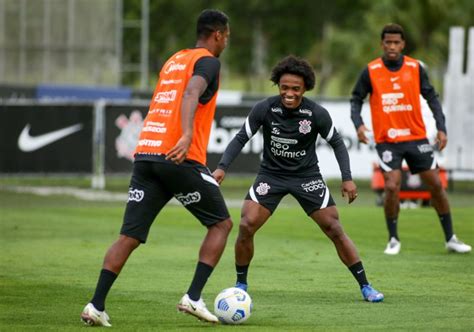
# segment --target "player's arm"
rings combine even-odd
[[[167,154],[167,159],[179,164],[185,160],[191,144],[192,140],[195,113],[199,103],[206,104],[217,91],[220,68],[220,63],[217,58],[209,56],[210,57],[204,57],[198,60],[195,65],[193,75],[187,85],[183,94],[181,108],[181,117],[182,135],[176,144]]]
[[[354,87],[352,92],[352,96],[350,101],[351,109],[351,119],[355,127],[359,141],[363,143],[368,144],[369,140],[365,132],[370,131],[365,125],[361,115],[362,107],[364,100],[367,96],[372,90],[369,74],[367,66],[361,73]]]
[[[223,181],[227,170],[231,164],[241,151],[245,145],[258,131],[262,124],[263,114],[266,102],[261,102],[254,106],[249,115],[246,119],[245,122],[239,131],[229,143],[224,152],[218,164],[217,169],[213,172],[213,176],[219,184]]]
[[[357,198],[357,188],[354,182],[353,183],[350,167],[350,161],[348,152],[342,137],[334,126],[331,118],[327,110],[324,109],[318,117],[320,125],[320,129],[319,131],[321,135],[333,149],[337,161],[340,169],[342,181],[341,190],[342,197],[347,197],[350,204]]]
[[[422,64],[420,64],[420,91],[422,96],[426,100],[435,120],[437,129],[438,131],[436,139],[436,143],[440,151],[446,147],[447,143],[447,133],[445,121],[445,117],[443,112],[441,104],[438,97],[439,97],[433,86],[431,84],[429,80],[428,75]]]
[[[176,144],[167,154],[166,159],[178,164],[182,163],[186,158],[192,140],[193,132],[193,126],[195,114],[199,101],[199,97],[203,94],[207,87],[207,81],[201,76],[196,75],[191,77],[183,94],[181,106],[181,117],[182,135]]]

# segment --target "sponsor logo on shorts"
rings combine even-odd
[[[386,163],[388,163],[392,161],[393,159],[392,151],[386,150],[382,152],[382,161]]]
[[[266,183],[260,182],[258,188],[257,186],[256,191],[260,196],[266,195],[271,187],[271,186]]]
[[[197,191],[195,192],[184,194],[179,194],[175,195],[176,199],[177,199],[184,205],[182,206],[187,206],[187,205],[199,202],[201,199],[201,194]]]
[[[421,154],[422,153],[429,153],[433,152],[433,146],[429,144],[420,144],[422,145],[418,145],[417,147]]]
[[[313,180],[309,182],[301,184],[302,189],[306,192],[312,192],[317,190],[326,188],[326,186],[323,180],[317,179],[319,180]]]
[[[303,134],[307,134],[307,133],[311,132],[311,121],[307,120],[301,120],[303,121],[299,121],[299,126],[300,124],[299,131],[299,132]]]
[[[128,193],[128,198],[127,202],[133,201],[140,202],[144,197],[144,190],[134,189],[130,187]]]

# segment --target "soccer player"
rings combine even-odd
[[[426,99],[435,119],[437,129],[436,146],[441,152],[447,144],[447,138],[444,114],[436,92],[430,83],[426,72],[420,62],[402,54],[405,44],[405,32],[399,24],[387,24],[381,32],[381,44],[384,55],[372,61],[362,72],[352,92],[351,105],[351,117],[357,131],[359,141],[366,144],[370,142],[368,136],[369,129],[365,125],[361,116],[363,100],[370,92],[370,105],[374,140],[385,183],[384,192],[384,210],[389,239],[384,254],[395,255],[400,252],[401,244],[397,229],[399,209],[399,196],[402,174],[402,160],[406,161],[412,174],[418,174],[427,185],[431,194],[433,205],[440,219],[446,242],[445,247],[450,251],[461,253],[471,252],[471,247],[460,241],[453,232],[452,221],[448,199],[440,180],[433,147],[427,139],[425,126],[422,117],[420,102],[420,94]]]
[[[219,80],[220,64],[218,57],[227,45],[230,32],[228,17],[222,12],[215,10],[203,10],[197,21],[197,41],[195,47],[179,51],[169,58],[161,70],[159,77],[136,149],[133,172],[129,188],[129,196],[119,237],[106,254],[94,295],[81,314],[82,321],[90,325],[111,326],[108,315],[105,311],[105,299],[111,287],[133,250],[146,241],[149,230],[155,218],[167,202],[174,197],[208,229],[199,252],[199,258],[193,279],[186,294],[182,297],[177,306],[178,310],[192,315],[203,321],[215,323],[219,321],[207,308],[201,297],[201,293],[208,279],[223,253],[232,225],[230,217],[218,184],[206,166],[206,151],[215,110]]]
[[[258,174],[246,197],[242,208],[239,232],[235,245],[235,254],[237,277],[237,287],[247,290],[247,273],[254,254],[254,236],[257,231],[269,218],[276,209],[282,198],[288,194],[293,195],[309,217],[313,219],[334,244],[341,260],[349,269],[359,284],[364,299],[370,302],[381,302],[385,296],[373,288],[367,280],[364,268],[353,243],[343,230],[333,198],[320,173],[316,151],[316,141],[319,135],[327,141],[333,149],[341,171],[342,179],[341,193],[351,203],[357,198],[357,188],[351,177],[350,163],[348,153],[342,138],[334,126],[328,111],[321,106],[303,96],[305,92],[314,88],[315,78],[312,67],[303,59],[292,56],[288,56],[279,62],[272,70],[271,79],[279,88],[279,95],[267,98],[254,106],[241,129],[228,145],[213,175],[219,183],[223,181],[227,169],[244,146],[257,131],[262,127],[264,143],[263,157]]]

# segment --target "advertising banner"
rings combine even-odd
[[[0,173],[90,173],[92,169],[92,150],[93,106],[89,105],[19,104],[0,104],[0,130],[1,134],[0,147]]]

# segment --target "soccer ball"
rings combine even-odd
[[[252,308],[252,302],[251,298],[247,292],[239,288],[233,287],[222,290],[217,296],[214,302],[214,307],[215,315],[218,317],[219,321],[225,324],[240,324],[247,320],[250,317]]]

